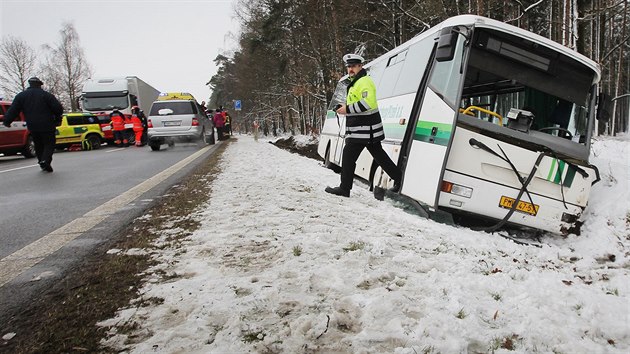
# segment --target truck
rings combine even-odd
[[[147,112],[160,93],[159,91],[141,79],[136,76],[127,76],[125,77],[108,77],[88,79],[84,84],[81,96],[81,106],[84,112],[92,113],[98,116],[107,142],[113,141],[113,136],[109,122],[109,115],[115,108],[127,116],[132,115],[131,108],[136,105],[142,110]]]

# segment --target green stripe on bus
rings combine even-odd
[[[552,159],[552,162],[547,179],[547,180],[556,184],[561,184],[567,187],[571,187],[573,181],[576,173],[576,169],[572,166],[561,160],[556,159]],[[564,177],[562,176],[565,170],[566,167],[566,174]]]
[[[557,161],[556,159],[552,159],[552,163],[550,168],[549,171],[547,178],[548,181],[551,181],[553,174],[555,170],[556,162]]]
[[[562,175],[564,171],[566,164],[564,161],[560,160],[558,162],[558,168],[553,181],[554,183],[559,184],[562,182]]]
[[[417,123],[414,136],[414,140],[426,142],[431,142],[440,145],[447,146],[451,138],[453,126],[450,124],[441,123],[426,121],[421,121]],[[432,134],[433,128],[437,129],[436,134]]]
[[[566,187],[571,187],[573,181],[576,173],[576,169],[574,167],[570,166],[565,177],[563,185]]]

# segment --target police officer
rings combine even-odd
[[[31,77],[28,81],[29,87],[24,91],[16,95],[9,109],[5,115],[3,124],[8,127],[10,126],[12,121],[22,112],[26,120],[27,127],[34,142],[36,154],[41,170],[48,172],[54,172],[51,165],[56,139],[56,127],[61,121],[63,112],[63,108],[61,104],[54,95],[42,89],[43,82],[38,77]]]
[[[381,143],[384,138],[383,126],[376,99],[376,86],[363,67],[364,61],[363,57],[355,54],[346,54],[343,58],[349,77],[350,83],[347,90],[346,104],[338,106],[337,113],[346,115],[346,136],[342,159],[341,185],[337,187],[326,187],[325,192],[341,196],[349,197],[353,182],[356,162],[363,149],[367,149],[379,165],[394,181],[393,191],[399,191],[402,173],[382,148]]]

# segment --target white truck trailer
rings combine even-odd
[[[135,76],[128,76],[124,77],[116,77],[88,79],[84,84],[81,97],[83,111],[90,112],[96,114],[108,114],[117,109],[126,115],[131,115],[131,108],[136,105],[146,112],[150,109],[152,102],[156,100],[160,92],[156,89],[139,78]]]

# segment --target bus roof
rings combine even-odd
[[[506,23],[481,16],[473,15],[461,15],[449,18],[437,25],[413,38],[366,64],[367,67],[386,58],[401,51],[415,43],[435,33],[443,28],[460,25],[469,26],[473,25],[479,28],[486,28],[524,38],[562,54],[577,61],[592,70],[595,74],[595,83],[600,81],[601,75],[601,71],[600,67],[597,63],[585,56],[567,47],[542,36]]]

